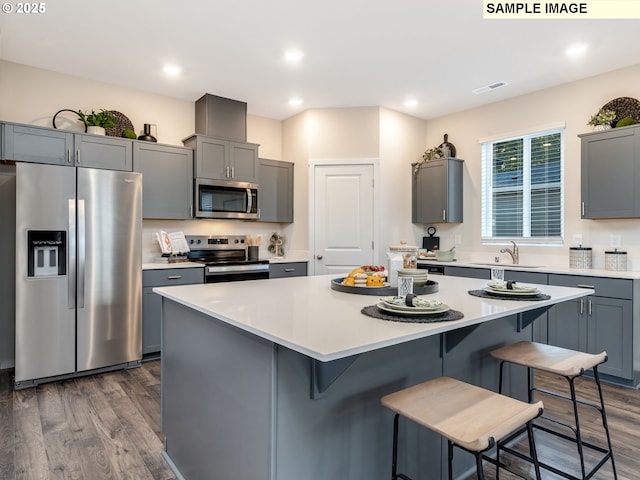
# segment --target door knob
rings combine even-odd
[[[317,256],[316,254],[316,258],[319,260],[322,260],[323,259],[323,255],[319,254]]]

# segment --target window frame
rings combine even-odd
[[[564,244],[564,206],[565,184],[564,170],[565,162],[565,124],[562,122],[486,138],[480,139],[481,151],[481,241],[483,245],[501,245],[513,240],[520,244],[543,246],[558,246]],[[560,225],[559,224],[560,234],[556,236],[532,237],[530,229],[531,225],[531,192],[535,190],[535,186],[531,182],[531,139],[552,134],[560,134],[560,179],[558,183],[560,191],[559,205]],[[523,139],[522,186],[520,190],[522,194],[523,210],[522,214],[523,236],[495,236],[493,229],[493,144]]]

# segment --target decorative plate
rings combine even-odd
[[[426,310],[414,310],[410,311],[404,310],[400,310],[393,308],[389,305],[384,302],[380,302],[376,305],[378,309],[393,315],[404,316],[426,316],[435,315],[439,314],[444,313],[450,310],[450,306],[443,304],[440,308],[424,311]]]
[[[611,124],[615,126],[616,123],[623,118],[632,118],[639,122],[640,122],[640,101],[630,97],[620,97],[610,101],[601,108],[606,109],[613,110],[617,116]]]
[[[129,129],[135,131],[132,123],[129,118],[120,112],[111,110],[110,113],[115,117],[116,121],[116,127],[104,129],[106,130],[106,135],[109,136],[121,137],[123,131]]]

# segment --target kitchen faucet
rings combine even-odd
[[[515,265],[519,264],[519,252],[517,244],[513,241],[510,242],[513,244],[513,249],[512,249],[506,247],[501,249],[499,253],[509,253],[512,259],[512,263]]]

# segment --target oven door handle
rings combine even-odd
[[[242,273],[261,272],[269,270],[269,264],[253,264],[255,265],[227,266],[219,266],[207,267],[206,271],[208,275],[222,275],[229,274]]]

